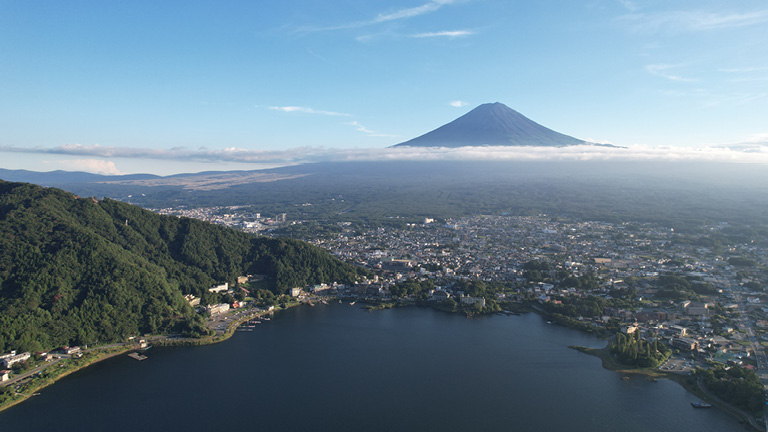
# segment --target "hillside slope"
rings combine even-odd
[[[234,281],[239,274],[264,274],[274,279],[277,292],[292,287],[324,282],[349,282],[356,278],[356,269],[339,261],[323,250],[302,242],[258,237],[191,219],[162,216],[118,201],[81,198],[57,189],[0,181],[0,352],[16,349],[30,351],[48,349],[61,345],[116,341],[135,334],[175,331],[197,331],[200,322],[183,298],[183,294],[203,295],[214,284]]]

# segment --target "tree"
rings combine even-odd
[[[259,237],[196,220],[159,215],[118,201],[81,199],[58,189],[0,181],[0,352],[11,350],[38,351],[68,344],[116,341],[140,333],[165,333],[181,327],[197,332],[198,324],[196,315],[183,298],[184,293],[200,296],[202,305],[220,302],[219,295],[208,292],[208,288],[224,280],[233,280],[241,274],[265,274],[272,282],[276,294],[289,287],[332,282],[350,283],[368,272],[343,263],[322,249],[296,240]]]

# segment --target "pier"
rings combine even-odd
[[[138,352],[134,352],[127,355],[130,357],[136,360],[141,361],[146,359],[149,357],[139,354]]]

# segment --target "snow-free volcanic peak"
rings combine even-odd
[[[425,134],[394,146],[425,147],[500,146],[537,146],[560,147],[587,144],[591,143],[551,130],[531,120],[500,102],[481,105],[453,121]]]

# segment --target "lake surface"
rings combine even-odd
[[[149,358],[141,363],[123,355],[97,364],[65,378],[25,402],[0,413],[0,430],[113,431],[235,430],[316,431],[601,431],[745,431],[738,421],[715,407],[705,410],[691,408],[690,402],[700,400],[671,381],[650,382],[638,377],[623,382],[619,374],[603,369],[599,360],[571,349],[567,345],[603,346],[606,342],[580,332],[546,323],[534,313],[522,316],[494,316],[472,319],[418,307],[371,312],[344,303],[295,308],[277,313],[272,321],[262,323],[252,332],[239,332],[221,344],[198,347],[154,348],[146,352]]]

